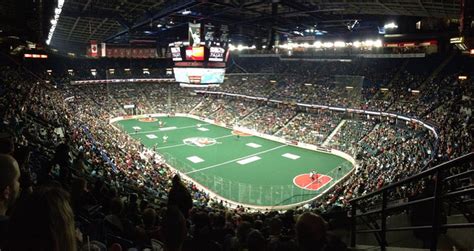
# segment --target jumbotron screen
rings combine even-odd
[[[219,62],[226,62],[228,55],[228,50],[224,48],[217,46],[205,47],[207,46],[197,46],[199,47],[172,45],[171,48],[171,52],[172,58],[174,62],[182,62],[180,61],[187,62],[185,61],[192,62],[199,61],[206,62],[204,61]]]
[[[225,74],[225,68],[180,68],[177,67],[173,68],[175,79],[176,81],[181,83],[198,84],[210,84],[223,83]]]
[[[228,55],[228,49],[215,45],[208,46],[201,44],[198,46],[191,46],[185,42],[170,43],[170,50],[174,64],[173,71],[176,82],[185,84],[200,85],[218,84],[223,83],[225,74],[225,68]]]

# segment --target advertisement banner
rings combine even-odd
[[[206,46],[209,47],[213,45],[214,45],[215,37],[215,26],[214,26],[211,24],[205,24],[204,27],[204,41]]]
[[[220,30],[220,35],[219,40],[222,47],[227,48],[229,41],[229,29],[227,25],[221,25]]]
[[[189,23],[188,35],[189,43],[191,46],[195,47],[200,45],[201,41],[201,30],[200,32],[201,25],[200,23],[196,24],[192,23]]]
[[[224,48],[218,47],[210,47],[210,50],[209,61],[213,61],[222,62],[224,61],[224,55],[225,51]]]
[[[182,61],[181,51],[179,47],[171,47],[172,60],[175,61]]]

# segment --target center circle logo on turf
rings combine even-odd
[[[183,143],[187,145],[194,146],[202,147],[209,146],[213,145],[217,143],[215,139],[204,137],[194,137],[190,138],[187,138],[183,140]]]

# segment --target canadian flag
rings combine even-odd
[[[97,41],[93,40],[90,41],[91,47],[91,57],[97,57],[98,55],[98,50]]]

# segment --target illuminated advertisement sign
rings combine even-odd
[[[182,59],[180,49],[179,47],[171,47],[171,49],[172,57],[173,61],[182,61]]]
[[[206,84],[219,83],[223,83],[224,80],[225,70],[224,68],[173,68],[174,72],[174,75],[176,82],[185,83],[201,83]]]
[[[209,61],[215,61],[222,62],[224,60],[224,56],[225,50],[223,48],[217,47],[210,47],[210,50]]]
[[[186,49],[186,60],[204,61],[204,47],[189,47],[187,48]]]

